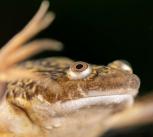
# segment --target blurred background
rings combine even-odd
[[[153,89],[153,42],[152,38],[153,32],[153,9],[152,2],[141,0],[137,1],[133,0],[115,0],[71,0],[51,0],[51,5],[50,10],[54,11],[57,15],[55,20],[53,24],[46,30],[41,33],[36,37],[48,37],[56,39],[61,41],[64,43],[65,47],[63,51],[59,53],[51,52],[46,52],[34,57],[36,58],[52,56],[66,56],[71,58],[75,60],[80,60],[85,61],[96,64],[106,64],[116,59],[122,59],[126,60],[130,62],[133,68],[135,73],[141,78],[141,84],[140,95],[143,95],[147,90],[147,92]],[[11,1],[7,0],[0,0],[0,45],[2,46],[28,22],[35,13],[40,5],[41,0],[15,0]]]
[[[96,64],[106,64],[114,60],[118,59],[122,59],[126,60],[130,62],[133,68],[135,73],[140,77],[141,81],[140,95],[147,93],[153,89],[153,6],[152,1],[137,0],[68,0],[50,0],[51,5],[50,10],[54,11],[57,16],[54,22],[49,28],[38,35],[37,38],[41,38],[46,37],[53,38],[61,41],[64,43],[65,47],[63,51],[58,53],[52,52],[45,52],[34,57],[35,58],[39,58],[51,56],[66,56],[71,58],[75,60],[80,60],[85,61]],[[0,45],[3,45],[26,24],[32,17],[40,6],[41,0],[0,0]],[[133,134],[133,131],[128,130],[124,133],[119,133],[109,132],[105,137],[136,136],[152,136],[153,125],[149,125],[147,128],[141,127]]]

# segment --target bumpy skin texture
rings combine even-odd
[[[76,99],[86,97],[88,97],[88,92],[91,91],[95,91],[100,92],[101,95],[109,95],[130,94],[134,96],[136,95],[140,84],[139,78],[135,75],[134,74],[127,71],[125,71],[119,68],[112,68],[109,63],[109,66],[105,66],[91,65],[92,69],[92,72],[86,77],[82,79],[76,80],[72,80],[69,78],[67,73],[71,65],[75,62],[71,60],[71,59],[59,57],[60,58],[50,58],[34,61],[29,61],[21,64],[20,67],[26,69],[30,70],[34,73],[38,74],[45,78],[53,80],[56,84],[51,85],[52,88],[45,87],[45,86],[41,84],[37,79],[37,81],[30,79],[19,80],[8,84],[8,91],[7,98],[13,100],[14,100],[19,97],[27,101],[31,100],[39,95],[40,95],[47,101],[52,104],[58,101],[64,101]],[[61,91],[54,91],[55,88],[58,88]],[[114,93],[110,91],[114,90]]]
[[[33,74],[38,75],[43,79],[37,80],[29,79],[25,79],[9,82],[7,86],[7,92],[6,99],[8,103],[18,108],[24,113],[26,114],[28,120],[32,121],[33,124],[45,129],[49,129],[53,127],[58,123],[55,119],[53,123],[53,119],[65,117],[65,114],[72,113],[77,110],[91,106],[89,107],[99,105],[100,100],[91,105],[90,103],[84,106],[79,102],[79,99],[85,99],[90,98],[89,91],[91,95],[91,93],[97,91],[96,95],[92,95],[92,97],[104,96],[121,95],[129,95],[133,97],[137,94],[140,83],[139,78],[130,71],[126,71],[119,67],[114,67],[114,63],[110,64],[107,66],[89,65],[92,69],[91,73],[86,77],[82,79],[76,80],[70,79],[68,76],[68,72],[71,66],[75,62],[70,59],[61,57],[57,58],[49,58],[40,60],[32,61],[28,61],[19,65],[21,69],[23,68],[33,72]],[[122,106],[129,102],[124,100],[117,103],[112,103],[109,105],[114,105],[119,104]],[[53,84],[48,87],[43,84],[46,83],[50,80],[52,80]],[[73,102],[71,107],[68,103],[72,101],[76,101],[74,104]],[[68,102],[67,106],[63,107],[62,105],[66,102]],[[79,108],[75,107],[79,103]],[[43,81],[43,83],[40,82]],[[100,104],[103,105],[103,103]]]
[[[34,137],[53,137],[65,135],[71,136],[71,132],[79,131],[76,128],[85,124],[90,125],[96,120],[92,121],[93,114],[97,114],[96,118],[102,118],[104,120],[106,116],[125,108],[125,105],[129,103],[137,95],[140,84],[139,78],[133,73],[131,68],[124,62],[119,60],[111,63],[109,65],[105,66],[89,64],[85,63],[89,69],[86,73],[82,73],[82,70],[74,73],[79,75],[79,79],[76,79],[77,75],[73,78],[73,73],[69,73],[76,68],[70,69],[76,62],[70,59],[62,57],[49,58],[35,61],[29,61],[22,63],[23,60],[43,50],[61,50],[62,46],[60,42],[48,39],[37,40],[27,43],[30,39],[50,24],[54,18],[54,14],[52,12],[48,12],[49,2],[47,1],[43,1],[38,11],[31,21],[0,50],[0,124],[0,137],[28,137],[26,136]],[[106,111],[100,108],[105,104],[108,107],[118,106],[118,109],[105,109]],[[91,117],[89,121],[85,120],[86,115]],[[54,128],[62,125],[63,128],[52,130]],[[74,127],[69,133],[67,127]],[[81,68],[82,65],[79,64],[78,68]],[[77,120],[78,116],[80,121]]]

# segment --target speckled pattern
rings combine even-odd
[[[104,126],[109,120],[109,116],[110,116],[126,108],[129,104],[133,103],[134,97],[137,95],[140,84],[139,78],[133,73],[132,68],[128,66],[125,62],[118,60],[111,63],[105,66],[101,65],[94,65],[86,62],[82,62],[85,66],[85,68],[82,64],[77,68],[77,62],[65,57],[55,57],[30,61],[22,62],[24,60],[44,50],[53,50],[57,51],[62,50],[62,43],[55,40],[45,39],[33,40],[29,42],[35,35],[50,25],[55,16],[53,12],[48,12],[49,5],[49,1],[43,1],[37,13],[26,26],[5,45],[0,51],[0,102],[0,136],[5,137],[51,137],[72,136],[72,133],[76,133],[73,136],[78,137],[78,133],[82,136],[89,134],[92,137],[96,137],[99,131],[92,132],[93,128],[93,125],[96,125],[100,118],[104,122],[105,120]],[[88,130],[87,133],[79,131],[81,129]],[[108,105],[103,108],[104,104]],[[74,70],[79,69],[79,72]],[[116,109],[117,107],[122,109]],[[96,114],[96,116],[92,116]]]
[[[13,100],[14,103],[15,99],[19,97],[25,100],[31,100],[35,97],[39,95],[42,95],[45,100],[51,103],[58,101],[63,101],[75,99],[85,97],[87,97],[88,91],[95,90],[99,92],[103,92],[108,91],[107,95],[108,93],[109,95],[109,90],[116,89],[120,90],[121,89],[138,89],[139,87],[139,80],[137,76],[135,75],[120,69],[121,68],[113,68],[109,63],[109,66],[105,66],[91,65],[92,69],[92,70],[91,74],[87,77],[82,79],[76,80],[72,80],[68,77],[67,73],[72,63],[73,65],[74,61],[70,59],[62,57],[52,57],[54,58],[49,58],[32,61],[28,61],[19,65],[19,67],[26,69],[41,76],[42,76],[42,79],[36,81],[31,79],[25,79],[12,82],[8,84],[8,88],[7,89],[8,91],[7,98]],[[50,79],[56,83],[60,90],[58,91],[53,91],[54,87],[54,84],[50,86],[51,88],[47,87],[42,84],[41,85],[41,81],[50,80]],[[123,93],[115,92],[117,93],[110,93],[113,94],[127,94],[125,93],[129,90],[125,90],[121,92]],[[43,79],[44,76],[46,78],[48,79]]]

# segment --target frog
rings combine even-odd
[[[53,136],[52,133],[53,128],[61,127],[64,121],[65,116],[73,114],[85,108],[100,107],[102,106],[107,107],[123,106],[120,108],[130,107],[133,103],[135,98],[139,91],[140,83],[139,77],[133,73],[132,67],[124,60],[116,60],[106,65],[100,65],[92,64],[82,61],[75,61],[72,59],[65,57],[51,57],[42,59],[27,61],[22,61],[44,50],[52,50],[59,51],[63,49],[62,43],[51,39],[42,39],[30,41],[31,38],[49,26],[55,17],[54,13],[48,11],[49,5],[49,1],[43,1],[39,9],[36,14],[28,24],[5,45],[0,51],[0,113],[0,136],[14,137],[36,136],[40,137],[44,136],[48,137]]]

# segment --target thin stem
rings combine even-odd
[[[22,61],[36,54],[45,50],[54,50],[58,51],[62,49],[62,43],[55,40],[47,39],[43,39],[41,40],[36,40],[29,43],[25,45],[20,49],[18,50],[14,53],[10,55],[8,59],[5,60],[6,65],[5,66],[6,68],[17,63]]]
[[[53,20],[55,16],[54,17],[54,13],[50,12],[47,12],[47,11],[49,7],[49,2],[47,1],[43,1],[37,13],[36,14],[26,26],[17,34],[1,49],[0,54],[0,66],[1,66],[4,59],[9,58],[9,55],[13,53],[20,47],[33,37],[37,34],[44,29],[49,26],[49,25]]]

